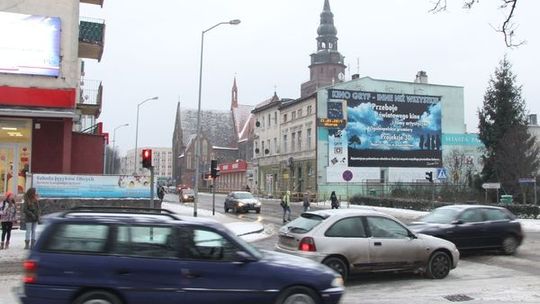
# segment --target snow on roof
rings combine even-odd
[[[238,105],[238,107],[233,109],[232,111],[236,125],[236,129],[239,135],[241,131],[250,117],[251,113],[251,112],[254,108],[253,106],[249,105]]]

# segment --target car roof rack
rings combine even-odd
[[[181,220],[174,212],[167,209],[154,208],[142,207],[126,207],[118,206],[120,207],[108,206],[76,206],[78,207],[73,207],[66,211],[62,212],[61,217],[65,217],[69,214],[74,213],[116,213],[135,214],[139,214],[160,215],[169,217],[175,220]]]

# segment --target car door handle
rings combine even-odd
[[[116,272],[116,274],[121,275],[127,275],[131,273],[131,271],[127,269],[117,269]]]
[[[189,279],[192,279],[200,277],[202,275],[199,273],[193,272],[187,269],[182,269],[182,271],[181,271],[183,276]]]
[[[374,246],[382,246],[382,243],[380,242],[374,242]]]

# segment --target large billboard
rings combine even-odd
[[[329,89],[329,103],[341,101],[346,107],[346,128],[329,130],[329,166],[339,165],[351,167],[442,167],[441,116],[441,96],[436,96],[341,90]]]
[[[96,175],[98,176],[84,175],[46,174],[32,174],[32,186],[36,188],[41,197],[46,198],[150,198],[150,177],[146,176],[112,175],[108,176]]]
[[[29,15],[4,12],[0,12],[0,73],[37,75],[48,76],[59,76],[60,68],[60,51],[61,29],[61,21],[59,17],[52,17]]]

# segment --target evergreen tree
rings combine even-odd
[[[503,192],[516,195],[519,189],[518,178],[523,177],[529,177],[536,176],[540,165],[538,158],[540,154],[539,148],[534,137],[528,132],[525,102],[521,96],[521,86],[516,85],[516,77],[511,70],[511,64],[505,56],[490,80],[484,97],[483,108],[479,109],[479,137],[487,149],[483,156],[484,164],[482,175],[484,181],[502,183]]]

